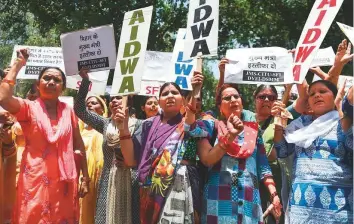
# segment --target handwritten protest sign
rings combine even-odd
[[[113,25],[104,26],[93,28],[63,34],[60,36],[63,53],[66,75],[76,75],[81,68],[87,68],[91,71],[97,71],[113,69],[115,68],[116,53],[115,46],[114,34]]]
[[[91,82],[91,84],[89,88],[89,94],[92,95],[104,95],[105,93],[107,83],[109,74],[109,70],[105,70],[107,71],[101,71],[89,73],[89,77]],[[67,88],[78,90],[80,87],[82,79],[79,75],[74,75],[76,76],[68,76],[67,79]]]
[[[312,61],[316,54],[331,24],[339,10],[344,0],[316,0],[313,6],[306,23],[296,48],[295,59],[293,68],[294,80],[297,83],[302,83],[311,65]]]
[[[257,84],[270,84],[274,85],[281,84],[293,83],[292,67],[292,56],[286,49],[277,47],[271,47],[267,48],[245,48],[228,50],[226,53],[226,57],[229,61],[225,68],[225,83],[234,83]]]
[[[345,35],[346,35],[351,43],[354,44],[354,28],[344,24],[337,22],[337,24]]]
[[[185,43],[186,29],[182,28],[181,27],[178,31],[172,57],[172,61],[170,69],[170,73],[172,74],[171,81],[175,82],[177,84],[183,89],[188,90],[192,90],[191,81],[191,79],[195,70],[197,61],[196,59],[184,60],[183,61],[184,55],[184,49]]]
[[[187,32],[185,40],[183,59],[186,60],[197,57],[202,56],[216,56],[218,47],[219,16],[219,0],[190,0],[187,27]]]
[[[29,57],[25,66],[20,70],[18,74],[17,79],[37,79],[39,74],[43,68],[48,67],[58,67],[65,72],[64,65],[61,48],[57,47],[41,47],[33,46],[15,45],[14,50],[12,56],[12,64],[17,57],[16,51],[20,49],[27,48],[29,51]]]
[[[144,59],[147,45],[148,37],[152,15],[153,7],[150,6],[125,13],[124,18],[117,57],[116,67],[113,82],[111,95],[126,95],[140,92],[141,82],[144,66]]]
[[[329,47],[324,49],[319,49],[316,54],[316,55],[311,63],[311,67],[331,66],[334,64],[335,56],[335,54],[332,48],[333,47]]]

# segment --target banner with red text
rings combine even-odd
[[[331,25],[343,2],[343,0],[316,0],[313,6],[303,30],[301,36],[297,45],[295,55],[293,68],[294,82],[297,83],[302,83],[306,75],[317,52]]]

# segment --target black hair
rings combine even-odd
[[[66,77],[63,71],[58,67],[46,67],[42,69],[39,75],[38,80],[39,82],[40,80],[46,71],[50,69],[55,69],[59,71],[62,77],[63,83],[63,91],[66,87]]]
[[[309,86],[308,90],[309,92],[313,85],[314,85],[318,83],[320,83],[326,86],[333,94],[334,98],[337,96],[338,89],[337,89],[336,85],[331,82],[327,80],[318,80],[314,82],[309,85]]]
[[[133,116],[131,115],[136,114],[136,109],[133,107],[129,107],[129,116]]]
[[[172,82],[167,82],[163,84],[160,88],[159,97],[161,97],[162,92],[164,89],[165,88],[170,85],[173,85],[178,91],[182,96],[182,91],[180,87],[180,85],[179,87],[176,83]]]
[[[143,96],[143,100],[141,102],[141,106],[145,106],[146,102],[151,98],[155,98],[157,101],[157,97],[155,96]]]
[[[271,89],[271,90],[278,98],[278,94],[276,89],[275,86],[271,85],[266,85],[262,84],[258,86],[255,91],[253,97],[254,95],[254,98],[262,91],[266,89]]]
[[[0,77],[1,79],[5,78],[5,73],[1,68],[0,70]]]
[[[222,95],[221,97],[223,91],[228,88],[233,88],[237,91],[241,98],[242,103],[244,102],[242,94],[239,89],[237,84],[223,84],[218,90],[216,98],[216,105],[219,106],[221,105],[222,97]]]

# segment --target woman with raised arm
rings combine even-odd
[[[78,202],[79,196],[83,196],[88,192],[87,183],[88,177],[86,159],[82,162],[81,168],[84,176],[83,181],[84,183],[78,194],[78,189],[77,172],[74,159],[74,149],[78,149],[84,152],[84,147],[75,115],[70,106],[57,100],[65,88],[66,80],[64,73],[58,68],[49,67],[42,70],[39,75],[37,86],[39,93],[39,98],[34,101],[24,100],[13,96],[13,90],[18,72],[25,64],[28,57],[27,50],[20,50],[19,55],[7,75],[2,81],[0,87],[0,105],[16,117],[17,121],[21,124],[26,141],[26,145],[22,158],[17,190],[17,197],[12,222],[15,223],[30,223],[53,222],[74,223],[78,222],[79,209]]]
[[[197,154],[192,152],[187,153],[184,131],[184,122],[189,120],[189,113],[184,117],[180,112],[183,105],[183,99],[180,87],[174,83],[168,82],[163,85],[160,89],[159,98],[159,104],[163,112],[160,115],[152,117],[144,121],[139,130],[132,137],[126,128],[120,129],[120,136],[122,148],[129,154],[126,159],[132,160],[128,163],[136,163],[138,167],[139,181],[141,186],[140,191],[140,219],[142,224],[171,223],[198,223],[194,216],[193,199],[189,173],[189,167],[195,166],[195,158],[191,159],[190,154]],[[113,113],[117,122],[122,123],[121,127],[127,127],[127,114],[120,108]],[[192,83],[198,85],[202,85],[203,76],[197,73],[193,78]],[[196,110],[191,108],[192,111]]]
[[[119,135],[119,131],[116,122],[111,118],[105,118],[87,109],[85,101],[87,96],[90,83],[87,70],[81,70],[80,75],[83,79],[77,96],[75,102],[74,109],[77,116],[88,125],[103,135],[103,144],[102,146],[104,162],[99,184],[95,218],[95,224],[109,224],[122,223],[127,224],[134,223],[139,223],[139,213],[138,209],[139,205],[138,201],[134,200],[137,196],[132,193],[132,180],[130,167],[134,167],[135,163],[129,162],[132,161],[122,158],[130,158],[123,155],[127,152],[121,146]],[[116,110],[116,108],[122,104],[122,96],[111,97],[109,106],[112,112]],[[127,126],[129,133],[133,134],[140,124],[138,120],[130,117]]]
[[[288,216],[286,221],[292,223],[353,223],[353,141],[352,126],[348,129],[343,129],[338,111],[335,108],[335,98],[337,94],[337,88],[333,83],[324,80],[320,80],[310,84],[308,91],[309,96],[308,101],[312,111],[312,115],[304,115],[290,123],[285,130],[280,126],[276,126],[274,140],[276,150],[279,158],[293,158],[293,164],[291,194],[287,211]],[[352,104],[349,108],[353,108]]]
[[[196,137],[204,137],[198,143],[198,154],[202,162],[209,167],[208,179],[204,193],[204,208],[202,212],[202,223],[263,223],[261,203],[259,192],[259,185],[261,181],[266,185],[270,195],[270,200],[275,208],[272,211],[277,219],[281,216],[281,206],[279,198],[277,194],[271,171],[266,156],[261,134],[258,130],[258,125],[255,121],[254,114],[243,109],[241,96],[236,85],[232,84],[223,84],[219,89],[217,96],[217,104],[223,119],[221,120],[206,120],[198,121],[194,129],[189,129],[189,134]],[[216,144],[210,144],[210,139],[216,137]]]
[[[103,167],[103,153],[102,148],[103,142],[103,138],[102,134],[98,132],[90,126],[85,124],[80,120],[80,125],[81,135],[83,139],[85,146],[87,162],[88,166],[88,170],[90,181],[89,185],[90,187],[90,193],[84,198],[80,200],[80,223],[85,224],[94,224],[95,215],[98,189],[99,181]],[[107,117],[108,110],[106,105],[104,101],[101,97],[97,96],[91,96],[86,99],[86,108],[91,111],[103,117]]]

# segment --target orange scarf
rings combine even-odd
[[[76,180],[77,175],[74,158],[73,141],[73,130],[71,118],[71,108],[66,104],[62,102],[58,101],[57,106],[57,111],[58,127],[56,132],[54,133],[47,110],[43,101],[39,98],[35,101],[39,106],[35,106],[38,118],[37,121],[38,126],[44,137],[50,145],[55,145],[57,149],[58,155],[58,163],[60,175],[60,180],[65,181],[69,181]]]

